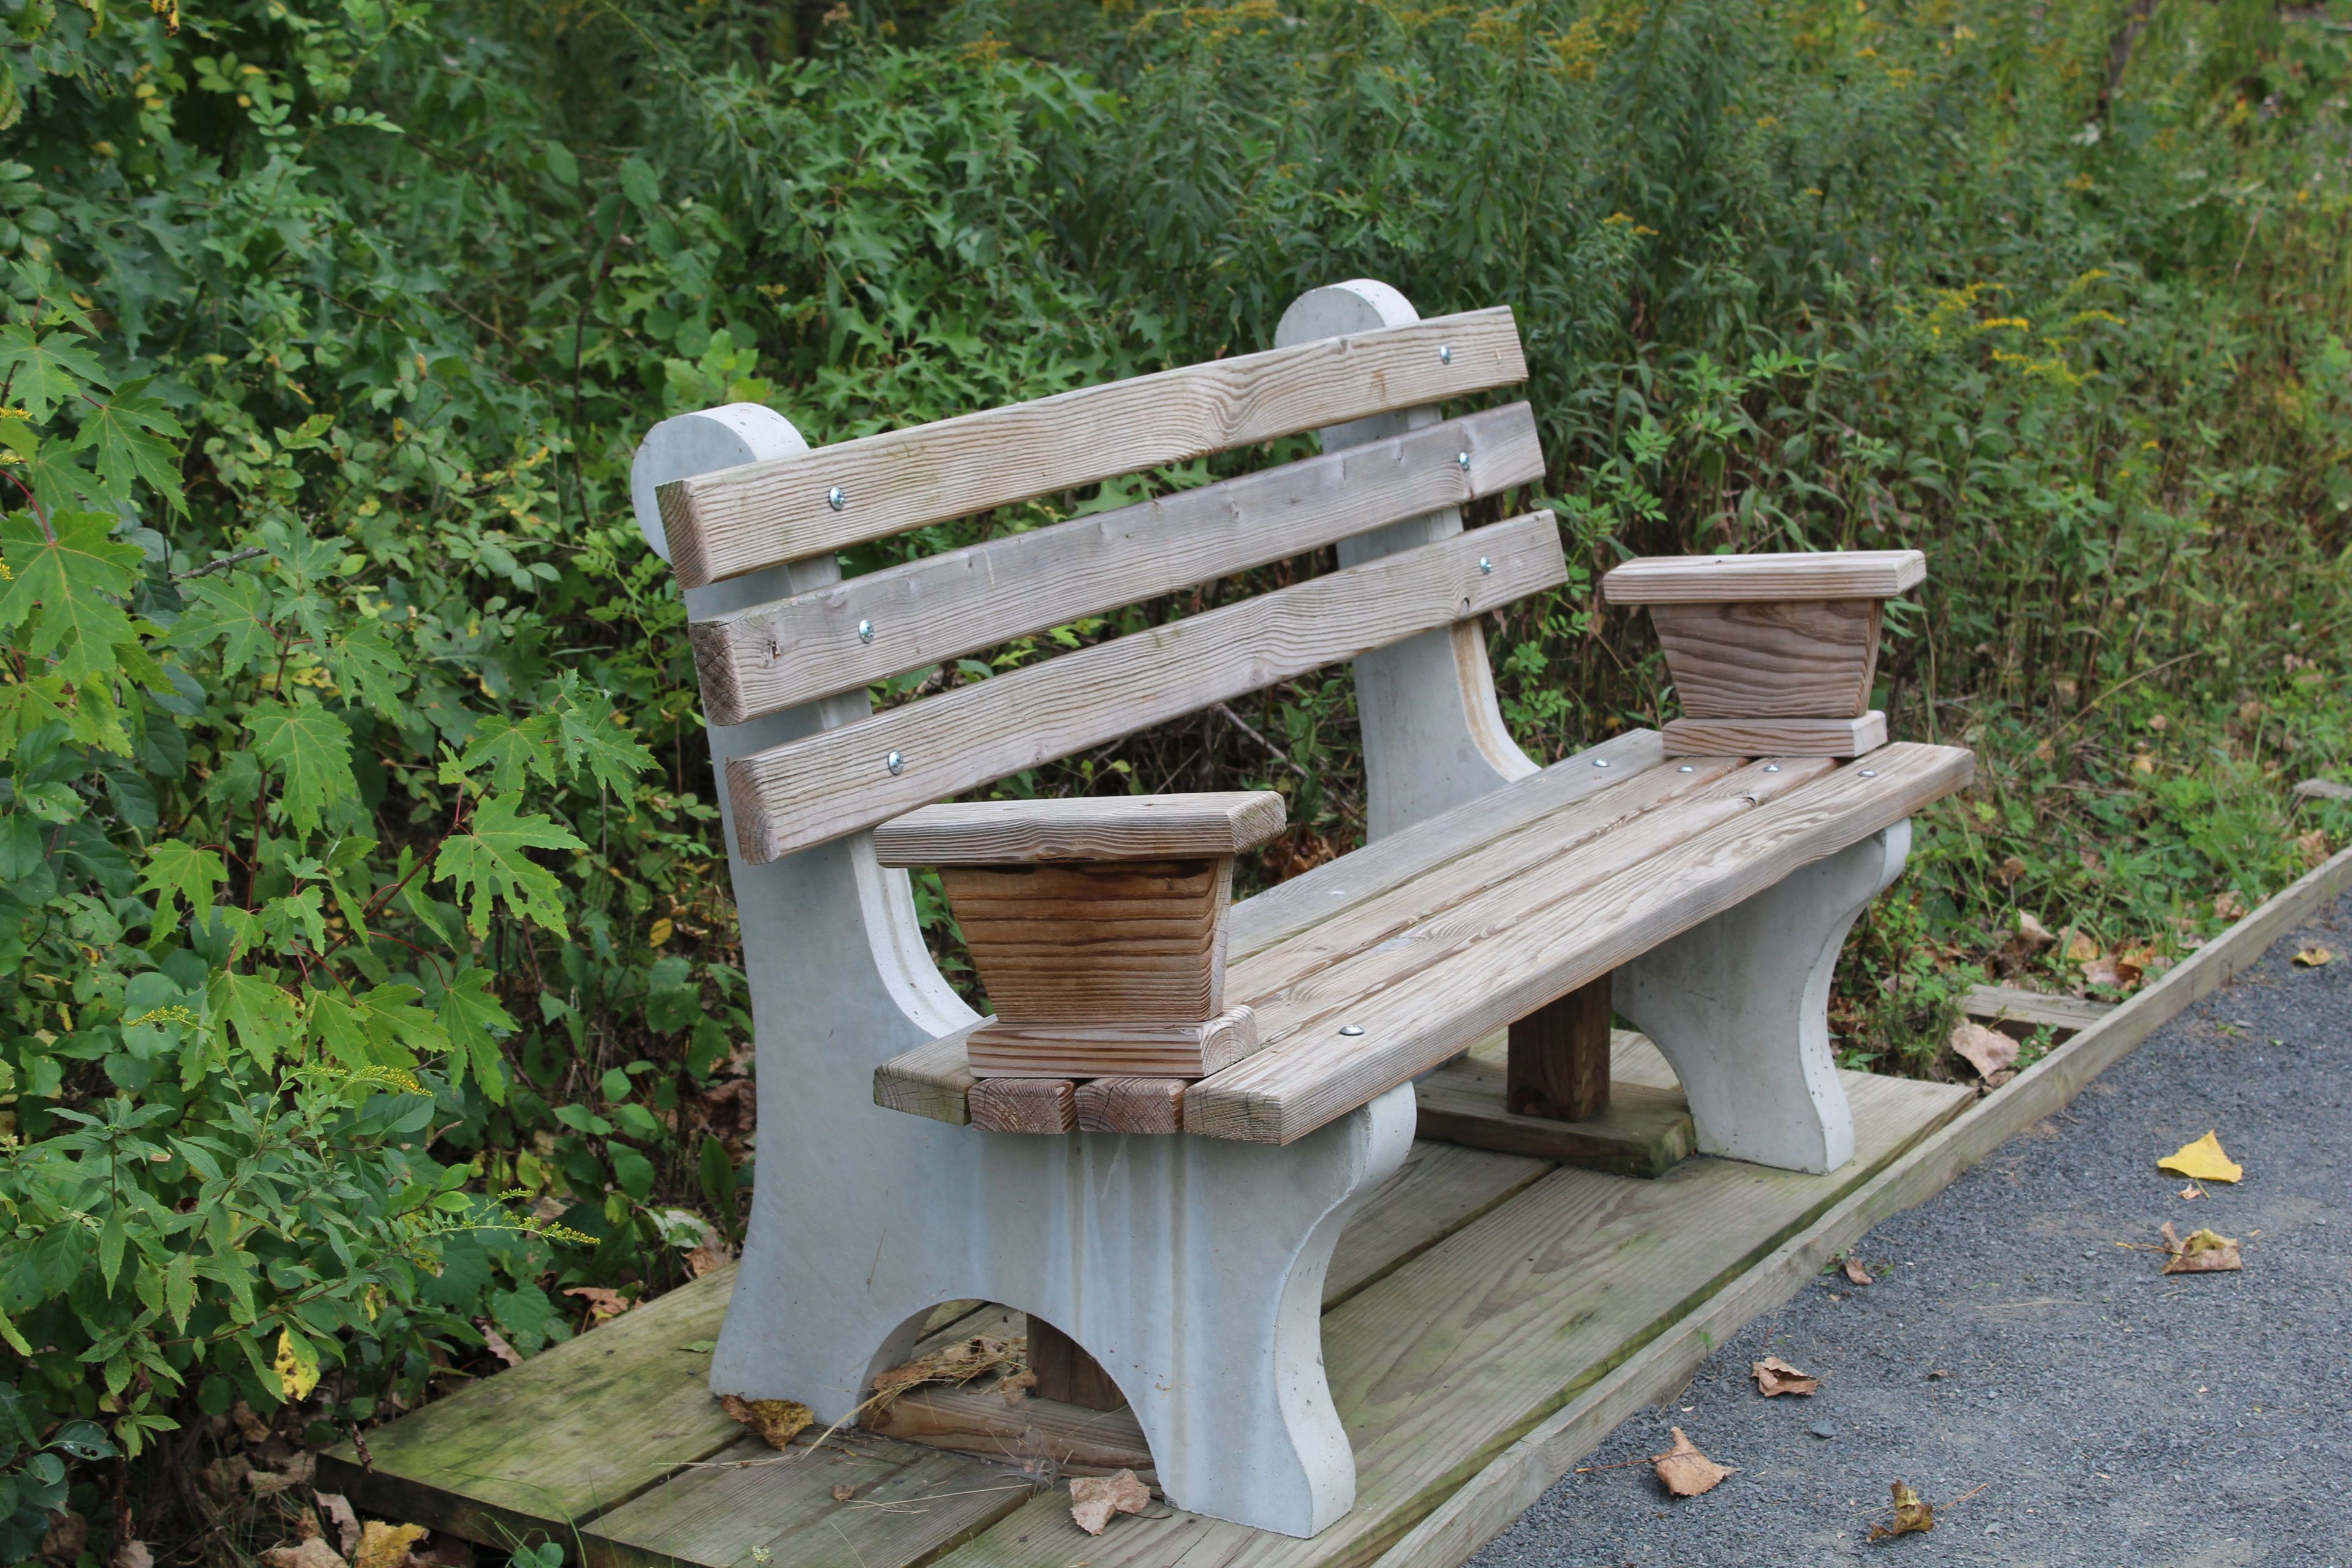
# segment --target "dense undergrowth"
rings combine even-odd
[[[1879,698],[1897,733],[1975,746],[1979,784],[1923,822],[1909,874],[1856,931],[1835,1014],[1848,1061],[1933,1074],[1958,991],[1988,974],[2116,994],[2344,841],[2352,814],[2288,786],[2346,769],[2352,348],[2347,346],[2352,9],[2159,0],[2044,7],[2007,0],[1635,0],[918,7],[371,0],[0,2],[0,477],[8,493],[0,596],[0,1084],[2,1555],[106,1563],[133,1539],[164,1560],[230,1559],[277,1528],[223,1447],[268,1467],[706,1268],[733,1243],[752,1162],[747,1020],[678,602],[628,516],[629,450],[660,416],[735,398],[769,401],[820,442],[1261,345],[1298,289],[1356,275],[1394,282],[1428,312],[1508,302],[1527,340],[1550,479],[1577,581],[1493,626],[1497,681],[1521,741],[1543,759],[1674,710],[1646,626],[1594,606],[1589,582],[1622,552],[1918,545],[1932,580],[1894,619]],[[1012,790],[1276,787],[1297,826],[1252,874],[1272,879],[1354,843],[1362,790],[1344,670],[1029,776]],[[895,681],[882,700],[971,680],[1238,591],[1224,584]],[[1136,480],[861,552],[852,566],[1141,494]]]

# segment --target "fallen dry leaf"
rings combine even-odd
[[[2168,1257],[2162,1272],[2167,1275],[2197,1272],[2242,1271],[2242,1261],[2238,1240],[2220,1236],[2209,1228],[2199,1228],[2184,1239],[2179,1237],[2175,1226],[2168,1220],[2161,1232]]]
[[[249,1469],[245,1479],[246,1486],[257,1497],[274,1496],[294,1488],[310,1486],[314,1475],[315,1457],[308,1452],[297,1452],[288,1458],[282,1469],[271,1470],[257,1467]]]
[[[1890,1484],[1895,1510],[1894,1522],[1890,1525],[1873,1524],[1869,1532],[1869,1541],[1877,1542],[1907,1533],[1931,1531],[1935,1523],[1934,1508],[1921,1500],[1917,1492],[1905,1482],[1898,1480]]]
[[[343,1494],[315,1492],[314,1498],[320,1510],[335,1527],[342,1554],[347,1557],[357,1550],[362,1535],[361,1525],[353,1507]]]
[[[566,1289],[563,1294],[583,1299],[589,1305],[590,1327],[599,1326],[630,1310],[633,1303],[617,1290],[606,1287],[583,1286]]]
[[[1150,1506],[1150,1493],[1131,1469],[1123,1468],[1109,1476],[1075,1479],[1068,1484],[1073,1502],[1070,1514],[1077,1526],[1090,1535],[1102,1535],[1115,1511],[1139,1515]]]
[[[2087,963],[2096,960],[2102,956],[2102,950],[2098,943],[2083,931],[2070,928],[2066,934],[2063,956],[2068,963]]]
[[[2004,885],[2013,884],[2028,868],[2025,862],[2020,858],[2012,855],[2004,858],[1997,873]]]
[[[2242,917],[2248,910],[2238,889],[2231,889],[2217,896],[2213,901],[2212,908],[2214,918],[2226,921],[2234,921]]]
[[[714,1236],[684,1255],[690,1275],[700,1278],[734,1260],[733,1249]]]
[[[2082,977],[2087,984],[2120,989],[2126,989],[2137,984],[2144,976],[2144,967],[2126,955],[2119,954],[2115,956],[2096,958],[2084,964]]]
[[[2307,868],[2315,868],[2323,863],[2330,857],[2330,847],[2326,832],[2323,829],[2315,829],[2297,837],[2294,841]]]
[[[1031,1369],[1024,1368],[1016,1372],[1002,1376],[995,1385],[995,1393],[1008,1404],[1018,1404],[1037,1383],[1036,1373]]]
[[[1024,1342],[990,1336],[972,1336],[879,1373],[875,1380],[874,1407],[878,1411],[908,1389],[929,1383],[961,1384],[992,1371],[1008,1375],[1026,1367],[1026,1352]]]
[[[830,1494],[835,1502],[847,1502],[855,1497],[855,1487],[846,1483],[837,1483],[830,1489]]]
[[[2322,778],[2310,778],[2299,782],[2293,787],[2293,793],[2299,797],[2332,800],[2352,800],[2352,786]]]
[[[2206,1195],[2201,1186],[2192,1185],[2178,1190],[2177,1196],[2184,1200],[2193,1200]]]
[[[2157,1167],[2160,1172],[2182,1176],[2202,1182],[2237,1183],[2243,1177],[2243,1167],[2228,1157],[2219,1143],[2216,1131],[2210,1131],[2207,1134],[2159,1161]]]
[[[363,1522],[361,1542],[352,1562],[352,1568],[404,1568],[409,1558],[411,1546],[428,1533],[425,1528],[412,1523],[395,1526],[374,1521]]]
[[[119,1543],[110,1560],[110,1568],[153,1568],[153,1554],[145,1542],[134,1538],[126,1538]]]
[[[485,1320],[477,1324],[484,1338],[486,1348],[504,1364],[509,1367],[520,1366],[523,1358],[501,1334]]]
[[[2058,939],[2032,913],[2021,911],[2018,916],[2017,938],[2031,948],[2038,949],[2053,943]]]
[[[241,1397],[233,1403],[229,1417],[248,1444],[257,1444],[267,1441],[272,1434],[272,1429],[268,1424],[260,1418]]]
[[[814,1414],[810,1407],[797,1401],[779,1399],[747,1400],[734,1394],[723,1394],[719,1400],[725,1413],[757,1434],[772,1447],[780,1450],[787,1447],[794,1436],[814,1423]]]
[[[1843,1259],[1843,1270],[1846,1279],[1856,1286],[1867,1286],[1874,1283],[1874,1278],[1866,1267],[1855,1257],[1849,1255]]]
[[[2293,963],[2297,966],[2310,968],[2322,966],[2331,962],[2336,956],[2332,950],[2321,944],[2313,944],[2303,949],[2294,955]]]
[[[1780,1358],[1774,1356],[1752,1363],[1751,1373],[1759,1393],[1766,1397],[1774,1397],[1783,1394],[1811,1395],[1819,1390],[1821,1379],[1794,1367]]]
[[[350,1568],[345,1560],[321,1539],[308,1536],[295,1545],[270,1548],[260,1553],[260,1561],[268,1568]]]
[[[1948,1039],[1951,1048],[1969,1063],[1980,1079],[1990,1080],[1993,1076],[2012,1067],[2020,1052],[2020,1043],[2010,1036],[1965,1018],[1954,1026]]]
[[[1651,1457],[1658,1479],[1677,1497],[1692,1497],[1708,1491],[1737,1469],[1717,1465],[1692,1444],[1680,1427],[1672,1427],[1674,1447],[1666,1453]]]

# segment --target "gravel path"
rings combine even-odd
[[[2188,1010],[2092,1084],[2067,1111],[2026,1131],[1924,1206],[1885,1222],[1853,1250],[1881,1279],[1859,1289],[1833,1272],[1719,1348],[1681,1394],[1629,1420],[1585,1464],[1599,1468],[1665,1451],[1674,1425],[1735,1475],[1699,1498],[1673,1500],[1644,1464],[1570,1474],[1471,1561],[1475,1568],[1682,1568],[1877,1560],[1954,1564],[2352,1568],[2352,897],[2279,944],[2237,984]],[[2165,1219],[2242,1239],[2243,1273],[2163,1278],[2158,1256],[2116,1245],[2154,1242]],[[2213,1128],[2246,1179],[2188,1201],[2154,1162]],[[1887,1486],[1901,1479],[1937,1506],[1982,1488],[1941,1515],[1934,1531],[1866,1544],[1869,1524],[1892,1519]],[[1760,1397],[1748,1368],[1774,1354],[1824,1380],[1813,1397]],[[2293,967],[2290,956],[2315,941],[2343,955],[2320,969]]]

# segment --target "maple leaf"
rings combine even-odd
[[[182,588],[187,605],[167,638],[171,647],[195,650],[219,640],[223,674],[235,675],[248,667],[261,668],[278,650],[278,639],[271,625],[268,588],[257,576],[248,572],[220,578],[196,578]]]
[[[144,479],[178,513],[187,512],[178,472],[178,454],[167,437],[185,438],[186,431],[159,400],[142,395],[153,378],[146,377],[121,384],[107,400],[83,413],[74,447],[95,450],[98,473],[115,497],[127,500],[134,495],[136,481]]]
[[[478,968],[463,971],[442,994],[435,1014],[452,1042],[453,1051],[448,1063],[453,1083],[461,1082],[467,1062],[493,1103],[504,1104],[507,1084],[495,1033],[512,1033],[518,1026],[490,989],[491,972]]]
[[[350,626],[329,642],[323,658],[328,670],[337,686],[352,694],[380,717],[397,721],[401,713],[399,697],[412,680],[406,665],[379,622],[362,621]]]
[[[37,333],[29,324],[12,323],[0,327],[0,376],[6,376],[13,395],[21,398],[33,422],[47,422],[55,405],[74,398],[82,383],[104,384],[104,372],[97,361],[65,333]]]
[[[323,990],[310,994],[309,1009],[311,1032],[341,1063],[349,1068],[380,1067],[405,1068],[414,1066],[420,1053],[439,1055],[449,1048],[449,1037],[434,1014],[416,1005],[423,993],[415,985],[394,984],[377,986],[365,993],[343,994]]]
[[[281,700],[257,707],[247,720],[257,759],[282,776],[281,804],[289,820],[300,830],[317,826],[329,808],[355,797],[356,786],[351,765],[351,732],[344,721],[314,703],[289,703]]]
[[[215,975],[207,988],[208,1009],[236,1030],[240,1044],[261,1068],[271,1068],[281,1054],[290,1054],[299,1037],[300,1018],[292,995],[269,977],[226,971]]]
[[[490,788],[503,792],[518,789],[533,773],[548,783],[554,784],[558,776],[554,746],[558,726],[552,715],[541,714],[518,723],[503,716],[492,714],[482,719],[458,763],[465,772],[488,764]]]
[[[584,769],[616,796],[625,800],[630,796],[637,776],[655,763],[652,754],[624,730],[610,698],[595,692],[596,705],[592,707],[581,700],[576,676],[567,674],[554,715],[559,723],[565,764],[576,772]]]
[[[178,838],[158,840],[150,849],[147,868],[138,887],[161,892],[155,918],[159,926],[170,922],[176,901],[184,900],[191,915],[198,915],[211,907],[213,891],[226,880],[226,865],[218,853]]]
[[[142,552],[137,545],[109,538],[117,520],[96,512],[62,512],[53,515],[47,533],[31,515],[18,512],[0,521],[0,547],[11,576],[0,588],[0,630],[31,622],[32,631],[25,650],[37,657],[56,658],[56,675],[79,684],[115,671],[115,646],[137,641],[135,624],[116,600],[132,588]]]
[[[529,848],[584,849],[584,843],[544,815],[520,813],[514,795],[503,795],[487,798],[476,811],[469,832],[449,837],[434,863],[434,879],[454,881],[459,900],[467,905],[467,926],[478,935],[488,935],[494,900],[504,896],[517,913],[561,935],[568,934],[555,874],[528,858]]]

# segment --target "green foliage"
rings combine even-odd
[[[1507,718],[1544,758],[1675,710],[1647,625],[1593,604],[1591,582],[1622,553],[1813,546],[1924,547],[1930,585],[1893,613],[1876,700],[1898,733],[1975,746],[1979,786],[1921,823],[1911,872],[1857,929],[1835,1016],[1845,1060],[1934,1073],[1957,996],[1980,975],[2089,987],[2082,960],[2011,940],[2022,912],[2147,968],[2344,841],[2352,810],[2289,796],[2294,778],[2352,767],[2343,691],[2352,489],[2344,14],[2230,5],[1528,0],[1444,7],[1331,1],[856,7],[820,26],[742,0],[522,8],[494,0],[236,1],[188,12],[26,5],[0,42],[0,1080],[10,1139],[0,1154],[13,1558],[33,1500],[91,1510],[110,1446],[140,1457],[134,1516],[237,1399],[317,1431],[413,1403],[491,1331],[524,1355],[567,1333],[565,1287],[674,1284],[688,1250],[736,1238],[750,1166],[744,991],[679,601],[630,520],[628,456],[654,419],[732,399],[771,403],[824,441],[1259,346],[1301,288],[1379,276],[1432,313],[1507,301],[1517,311],[1551,472],[1534,496],[1561,518],[1570,584],[1496,620],[1491,645]],[[1003,784],[1007,793],[1270,785],[1289,794],[1296,829],[1252,874],[1285,875],[1360,835],[1353,682],[1336,670]],[[1298,561],[891,679],[878,702],[970,682],[1317,568]],[[851,570],[1211,479],[1250,454],[1040,500],[847,553]],[[934,880],[917,899],[950,973],[962,964]]]

